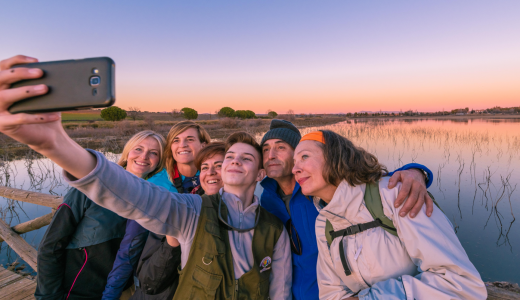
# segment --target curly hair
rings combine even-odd
[[[322,174],[326,182],[338,186],[344,179],[352,186],[358,185],[364,183],[376,183],[382,176],[388,172],[385,166],[379,163],[378,159],[372,154],[360,147],[356,147],[350,140],[338,134],[328,130],[321,130],[326,144],[318,143],[324,152],[325,163]]]

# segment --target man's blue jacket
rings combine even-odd
[[[277,192],[278,183],[273,179],[267,177],[260,183],[264,190],[261,196],[261,205],[270,212],[276,216],[285,224],[290,219],[300,239],[302,250],[302,256],[292,253],[293,273],[293,283],[292,287],[293,299],[301,300],[306,299],[319,299],[316,270],[318,257],[318,252],[315,229],[315,224],[318,212],[314,205],[301,191],[300,185],[296,183],[289,206],[291,215],[289,215],[285,204]],[[388,174],[390,176],[397,171],[406,170],[414,168],[420,169],[428,173],[428,180],[426,184],[428,188],[433,180],[433,175],[431,171],[423,165],[412,163],[404,166]]]

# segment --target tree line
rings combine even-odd
[[[129,107],[128,112],[116,106],[112,106],[101,110],[101,118],[107,121],[119,121],[128,117],[134,121],[142,118],[143,112],[137,107]],[[223,107],[214,113],[220,118],[226,118],[253,119],[257,118],[256,114],[250,110],[235,110],[230,107]],[[182,117],[189,120],[194,120],[198,118],[198,112],[194,109],[187,107],[180,109],[173,109],[170,114],[172,118]],[[274,118],[278,116],[276,112],[268,109],[267,114],[269,118]]]

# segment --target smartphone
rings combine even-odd
[[[33,97],[16,102],[8,109],[10,113],[29,113],[63,111],[92,108],[107,107],[115,104],[115,63],[110,57],[98,57],[93,58],[34,63],[19,65],[12,67],[37,68],[43,70],[44,74],[41,78],[21,81],[12,84],[11,88],[21,87],[31,85],[46,84],[50,90],[47,94]]]

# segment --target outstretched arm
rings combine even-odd
[[[117,165],[109,162],[105,157],[95,151],[89,152],[73,141],[66,133],[61,125],[59,113],[27,114],[10,114],[8,110],[9,106],[16,102],[26,98],[44,94],[48,91],[46,86],[29,86],[10,89],[10,84],[20,80],[38,78],[43,74],[41,70],[22,68],[10,69],[13,65],[38,61],[21,55],[0,62],[0,131],[14,139],[29,146],[36,151],[49,158],[61,167],[68,175],[70,185],[78,189],[98,204],[126,218],[135,220],[145,228],[153,232],[171,235],[182,241],[193,238],[196,227],[201,205],[201,198],[197,195],[189,195],[173,194],[164,189],[151,184],[125,171]]]

